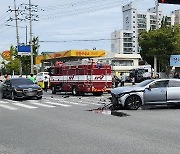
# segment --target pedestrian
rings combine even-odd
[[[30,75],[29,79],[34,82],[35,82],[35,78],[34,78],[33,74],[30,74]]]
[[[135,77],[132,77],[131,79],[132,85],[135,85]]]
[[[113,79],[115,87],[118,87],[120,81],[118,77],[115,75],[114,74],[114,79]]]
[[[44,91],[47,92],[48,86],[48,79],[46,75],[44,78]]]
[[[179,78],[179,75],[176,71],[174,74],[174,78]]]
[[[124,86],[125,81],[126,79],[125,78],[125,74],[124,76],[122,72],[120,75],[120,79],[121,85],[119,86]]]
[[[9,79],[9,77],[7,73],[4,75],[4,79],[7,80]]]

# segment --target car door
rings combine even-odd
[[[167,88],[167,103],[180,103],[180,93],[179,95],[180,89],[180,80],[175,80],[173,79],[169,81],[169,86]]]
[[[170,80],[158,80],[160,81],[156,81],[150,84],[148,88],[145,89],[144,94],[144,103],[147,104],[165,104],[167,99],[167,88],[169,81]]]

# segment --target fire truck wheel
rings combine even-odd
[[[72,89],[72,94],[74,95],[78,95],[78,94],[76,86],[73,86]]]
[[[54,85],[52,88],[52,94],[56,94],[56,89]]]

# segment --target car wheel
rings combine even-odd
[[[78,94],[76,86],[73,86],[72,89],[72,94],[74,95],[78,95]]]
[[[137,110],[142,104],[141,98],[139,96],[135,95],[132,95],[128,97],[125,102],[125,108],[131,110]]]
[[[56,94],[56,89],[54,85],[52,88],[52,94]]]

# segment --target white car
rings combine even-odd
[[[142,82],[136,85],[132,86],[128,86],[115,88],[111,90],[112,99],[111,100],[113,105],[115,106],[119,106],[119,105],[126,108],[127,109],[138,109],[140,106],[145,105],[175,105],[180,106],[180,97],[179,93],[180,89],[180,79],[150,79]]]
[[[36,76],[35,82],[42,88],[44,88],[44,83],[45,75],[48,79],[49,81],[50,75],[49,77],[49,72],[39,72]],[[49,84],[48,82],[48,86],[49,88]]]

